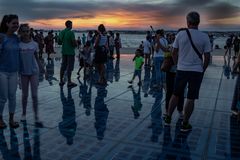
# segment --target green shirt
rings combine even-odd
[[[141,70],[141,67],[144,62],[144,60],[142,56],[138,56],[140,57],[136,57],[134,61],[135,61],[135,70]]]
[[[75,55],[75,48],[74,44],[75,38],[74,32],[67,28],[63,30],[62,30],[59,35],[59,39],[62,40],[62,54],[65,55]]]

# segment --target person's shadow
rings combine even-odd
[[[134,86],[130,86],[131,90],[133,95],[134,105],[131,106],[132,112],[133,110],[134,117],[135,119],[139,118],[140,115],[139,110],[140,112],[142,107],[141,98],[141,88],[142,87],[138,86],[138,92],[136,92],[134,88],[132,87]]]
[[[240,159],[240,122],[238,121],[238,117],[234,115],[231,115],[230,118],[230,145],[231,159]]]
[[[55,59],[51,58],[47,60],[46,69],[45,75],[45,79],[49,82],[50,85],[53,85],[53,81],[52,83],[53,79],[54,81],[58,81],[59,80],[55,77],[54,76],[54,60]]]
[[[58,124],[59,130],[62,135],[66,138],[66,142],[68,145],[72,145],[73,143],[73,137],[75,136],[77,125],[76,121],[76,117],[75,106],[73,98],[72,99],[71,89],[68,89],[68,95],[66,98],[65,96],[62,88],[61,87],[60,94],[63,107],[62,121]]]
[[[29,131],[28,133],[27,123],[25,122],[23,122],[23,132],[24,148],[24,159],[29,160],[27,159],[32,160],[30,159],[37,160],[41,160],[40,153],[40,136],[39,129],[38,127],[34,128],[34,137],[33,152],[33,156],[32,154],[32,150],[30,142]]]
[[[151,141],[154,142],[158,142],[159,135],[161,134],[163,129],[162,124],[162,111],[161,107],[162,99],[162,94],[157,94],[155,98],[155,101],[152,107],[151,112],[151,125],[148,127],[152,128],[152,132]]]
[[[111,84],[113,81],[114,72],[113,63],[113,59],[108,59],[107,63],[106,64],[106,76],[107,82],[108,80]]]
[[[11,147],[9,150],[4,134],[4,130],[2,129],[0,129],[0,151],[2,155],[2,158],[5,160],[21,160],[20,153],[19,155],[19,150],[18,139],[16,134],[14,130],[15,129],[10,128],[10,147]]]
[[[115,63],[114,74],[115,80],[117,83],[120,79],[120,65],[119,67],[120,63],[120,59],[117,59]]]
[[[104,133],[106,129],[107,119],[108,119],[109,111],[106,104],[105,105],[104,99],[107,95],[107,92],[106,87],[102,86],[97,86],[97,98],[96,96],[94,107],[95,121],[94,125],[96,130],[97,138],[98,140],[102,140],[104,137]]]

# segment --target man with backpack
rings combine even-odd
[[[186,29],[179,31],[173,44],[173,52],[172,54],[175,65],[177,62],[177,70],[173,94],[170,100],[166,118],[165,119],[165,125],[170,125],[171,121],[171,117],[178,103],[179,98],[184,91],[185,87],[188,85],[187,99],[185,104],[184,111],[184,117],[181,128],[181,131],[191,131],[192,127],[189,122],[192,113],[194,108],[194,102],[199,96],[199,92],[204,73],[208,66],[210,58],[211,46],[210,41],[208,35],[198,30],[198,26],[200,22],[200,15],[196,12],[191,12],[186,16],[188,29]]]

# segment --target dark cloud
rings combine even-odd
[[[240,13],[240,7],[226,2],[220,2],[217,0],[177,0],[173,3],[162,2],[156,3],[156,0],[152,0],[152,2],[140,0],[136,2],[117,2],[105,1],[97,2],[93,0],[76,2],[64,2],[60,1],[50,2],[45,2],[29,0],[0,0],[0,15],[11,13],[15,13],[19,15],[20,19],[28,21],[39,19],[74,18],[85,19],[97,17],[98,15],[105,14],[111,14],[111,16],[118,16],[118,12],[127,13],[131,12],[131,16],[140,17],[137,19],[150,20],[155,21],[160,23],[164,20],[165,23],[173,23],[185,19],[185,15],[190,11],[195,10],[208,15],[209,20],[212,20],[228,18],[236,16]],[[132,23],[136,23],[134,19]]]
[[[212,3],[216,2],[216,0],[178,0],[177,3],[178,5],[189,6],[199,6],[199,7],[203,5],[205,6]]]
[[[206,7],[205,11],[206,11],[208,16],[210,20],[222,19],[227,18],[231,18],[239,16],[240,11],[240,7],[234,6],[231,4],[224,2],[220,3],[218,3],[212,6],[210,6]]]

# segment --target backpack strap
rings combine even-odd
[[[188,29],[186,27],[185,31],[186,30],[188,37],[194,50],[200,59],[203,61],[203,59],[202,55],[198,50],[194,44],[192,40],[191,34],[190,33]]]

